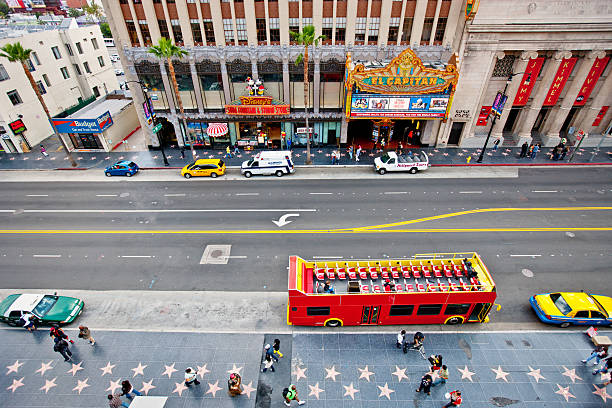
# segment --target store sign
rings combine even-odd
[[[607,112],[609,108],[609,106],[602,106],[602,107],[598,113],[597,117],[596,118],[592,124],[593,127],[599,126],[604,117]]]
[[[254,106],[232,105],[225,105],[225,113],[229,115],[288,115],[290,112],[290,105],[270,105]]]
[[[24,123],[21,119],[17,120],[8,124],[12,131],[14,135],[18,135],[22,133],[27,129]]]
[[[522,78],[521,83],[517,91],[513,104],[513,106],[523,106],[526,104],[529,97],[535,85],[535,83],[546,57],[538,57],[529,61]]]
[[[102,132],[108,128],[113,124],[111,115],[109,111],[94,119],[72,119],[68,118],[56,119],[52,119],[57,131],[61,133],[98,133]]]
[[[296,133],[301,134],[313,133],[313,128],[299,127],[297,128],[296,129]]]
[[[571,58],[563,59],[561,62],[547,95],[543,103],[543,106],[554,106],[557,102],[560,95],[566,83],[569,78],[574,67],[578,59],[576,56]]]
[[[412,50],[406,49],[383,68],[371,69],[366,70],[362,64],[358,64],[351,70],[347,70],[347,77],[345,83],[347,91],[346,104],[346,118],[401,118],[405,119],[416,118],[447,118],[458,77],[458,73],[455,66],[449,63],[444,70],[426,68]],[[347,58],[347,67],[352,67],[350,53]]]
[[[242,105],[271,105],[272,103],[273,98],[268,96],[241,96],[240,99]]]
[[[574,103],[574,106],[582,106],[586,104],[586,102],[599,78],[603,72],[610,58],[611,57],[605,57],[603,58],[597,58],[594,63],[581,88]]]

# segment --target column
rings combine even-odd
[[[452,0],[447,20],[443,41],[443,46],[452,46],[457,34],[457,26],[460,19],[460,15],[463,2],[463,0]]]
[[[225,39],[223,27],[221,7],[220,0],[210,0],[210,6],[211,14],[213,22],[213,27],[215,36],[216,46],[225,46]],[[213,45],[212,43],[207,45]],[[201,34],[204,35],[204,32]]]
[[[553,145],[558,144],[560,140],[559,133],[564,122],[567,117],[584,82],[596,58],[601,58],[605,56],[605,51],[592,51],[579,61],[580,65],[571,84],[568,89],[559,109],[551,111],[551,116],[546,123],[546,133],[543,137],[543,142],[547,145]]]
[[[563,59],[571,57],[571,52],[565,51],[558,51],[546,64],[546,68],[543,75],[537,90],[533,96],[531,106],[522,113],[521,118],[522,126],[521,124],[518,135],[519,139],[516,145],[522,145],[524,142],[531,143],[531,131],[541,109],[544,101],[553,82],[559,67]]]
[[[428,0],[417,0],[413,21],[410,40],[410,46],[413,47],[420,45],[422,33],[427,6]]]
[[[501,116],[497,121],[492,131],[492,140],[499,138],[503,140],[503,129],[505,125],[518,89],[524,76],[521,74],[512,77],[512,79],[506,90],[506,94],[508,98],[504,109]],[[538,53],[533,51],[527,51],[522,53],[519,60],[515,65],[513,69],[513,73],[519,73],[524,72],[528,65],[530,59],[534,59],[538,57]],[[531,79],[535,81],[535,78]]]
[[[174,89],[171,82],[168,74],[165,68],[165,64],[162,60],[159,63],[162,80],[168,101],[169,106],[171,114],[176,114],[176,106],[174,102]]]
[[[200,3],[196,3],[196,8],[198,19],[201,35],[202,39],[202,43],[205,45],[215,45],[213,44],[207,44],[203,20],[203,16],[202,12],[201,5]]]
[[[186,0],[177,0],[175,3],[176,8],[180,26],[183,38],[183,42],[185,46],[189,47],[193,47],[194,43],[192,30],[191,27],[191,21],[189,17]],[[200,6],[200,4],[196,2],[196,6]]]
[[[407,0],[403,0],[400,17],[400,22],[396,44],[396,45],[400,45],[401,41],[401,39],[403,36],[403,29],[405,16]]]
[[[167,26],[169,34],[170,39],[173,45],[174,43],[175,45],[175,40],[174,36],[173,27],[171,23],[171,18],[170,20],[169,13],[167,4],[167,0],[161,0],[162,2],[162,6],[164,14],[164,16]]]
[[[443,0],[437,0],[432,29],[429,41],[429,45],[433,45],[435,37],[436,29],[439,17],[440,10],[441,6],[441,1]]]
[[[151,35],[151,40],[153,44],[157,44],[161,36],[159,27],[157,19],[156,11],[152,2],[145,1],[142,4],[150,35]]]
[[[353,45],[355,42],[355,27],[357,11],[358,1],[356,0],[348,0],[347,3],[346,29],[345,34],[345,45]]]
[[[257,46],[258,44],[256,24],[256,17],[254,0],[244,0],[244,7],[246,23],[248,44],[250,46]]]
[[[312,10],[313,25],[315,28],[315,38],[322,35],[322,28],[323,0],[313,0],[312,5]]]
[[[280,41],[281,45],[290,45],[289,24],[289,20],[288,1],[279,1],[278,4],[279,15],[280,29]]]
[[[612,105],[612,75],[608,75],[597,95],[593,99],[588,109],[582,108],[582,120],[579,122],[577,127],[590,134],[595,131],[597,127],[603,126],[605,128],[609,121],[602,120],[599,126],[595,127],[592,125],[603,105],[604,106],[608,106]],[[609,109],[604,118],[608,117],[612,113]]]
[[[392,7],[392,0],[382,0],[381,10],[378,43],[382,46],[386,47],[388,40],[388,33]]]
[[[252,55],[251,58],[252,76],[253,80],[255,80],[259,79],[258,72],[257,60],[257,56],[256,55]]]
[[[196,101],[198,109],[198,113],[203,114],[204,112],[204,106],[202,98],[201,86],[199,78],[197,72],[195,62],[191,57],[189,62],[190,66],[190,70],[194,89],[194,92],[196,97]]]
[[[345,116],[343,114],[342,118],[340,132],[340,144],[344,144],[348,143],[348,122]]]
[[[366,29],[365,34],[364,45],[368,45],[368,39],[370,26],[371,16],[371,10],[372,0],[368,0],[366,15]]]
[[[283,55],[283,90],[284,100],[285,104],[289,105],[291,104],[290,85],[289,66],[288,55]]]
[[[319,113],[320,103],[320,58],[317,54],[314,59],[314,80],[312,86],[314,86],[313,93],[313,113]]]
[[[177,141],[180,147],[181,146],[185,146],[185,138],[182,132],[182,128],[180,124],[180,122],[177,116],[173,116],[171,117],[166,117],[167,120],[173,124],[175,130],[175,134],[177,137]],[[158,142],[156,146],[160,145],[159,144]]]
[[[229,76],[227,72],[227,68],[225,59],[224,57],[219,60],[223,84],[223,88],[225,100],[226,100],[226,104],[229,104],[232,99],[231,98],[230,87],[230,83]]]
[[[133,2],[133,0],[130,0],[128,3],[133,23],[134,23],[138,38],[140,47],[144,47],[144,40],[140,29],[140,25],[139,25]]]

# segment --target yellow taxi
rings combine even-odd
[[[572,324],[577,325],[603,325],[612,326],[612,297],[594,294],[589,294],[582,292],[558,292],[556,293],[538,294],[530,297],[530,303],[539,318],[542,322],[559,325],[561,327],[567,327]]]
[[[205,176],[209,176],[213,178],[225,174],[226,167],[224,161],[220,159],[200,159],[183,167],[181,171],[181,175],[188,179],[192,177]]]

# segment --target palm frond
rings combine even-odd
[[[298,66],[303,60],[303,54],[301,54],[296,58],[295,65]]]

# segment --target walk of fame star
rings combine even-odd
[[[319,382],[318,382],[313,386],[309,384],[310,391],[308,396],[315,396],[319,401],[319,394],[324,391],[323,389],[319,388]]]
[[[355,399],[354,397],[357,392],[359,392],[359,390],[353,387],[353,383],[351,382],[349,386],[343,386],[345,390],[344,396],[350,396],[353,400]]]
[[[336,379],[336,376],[340,375],[341,373],[336,371],[334,366],[333,365],[330,369],[326,368],[325,367],[326,374],[325,379],[331,378],[335,383]]]

